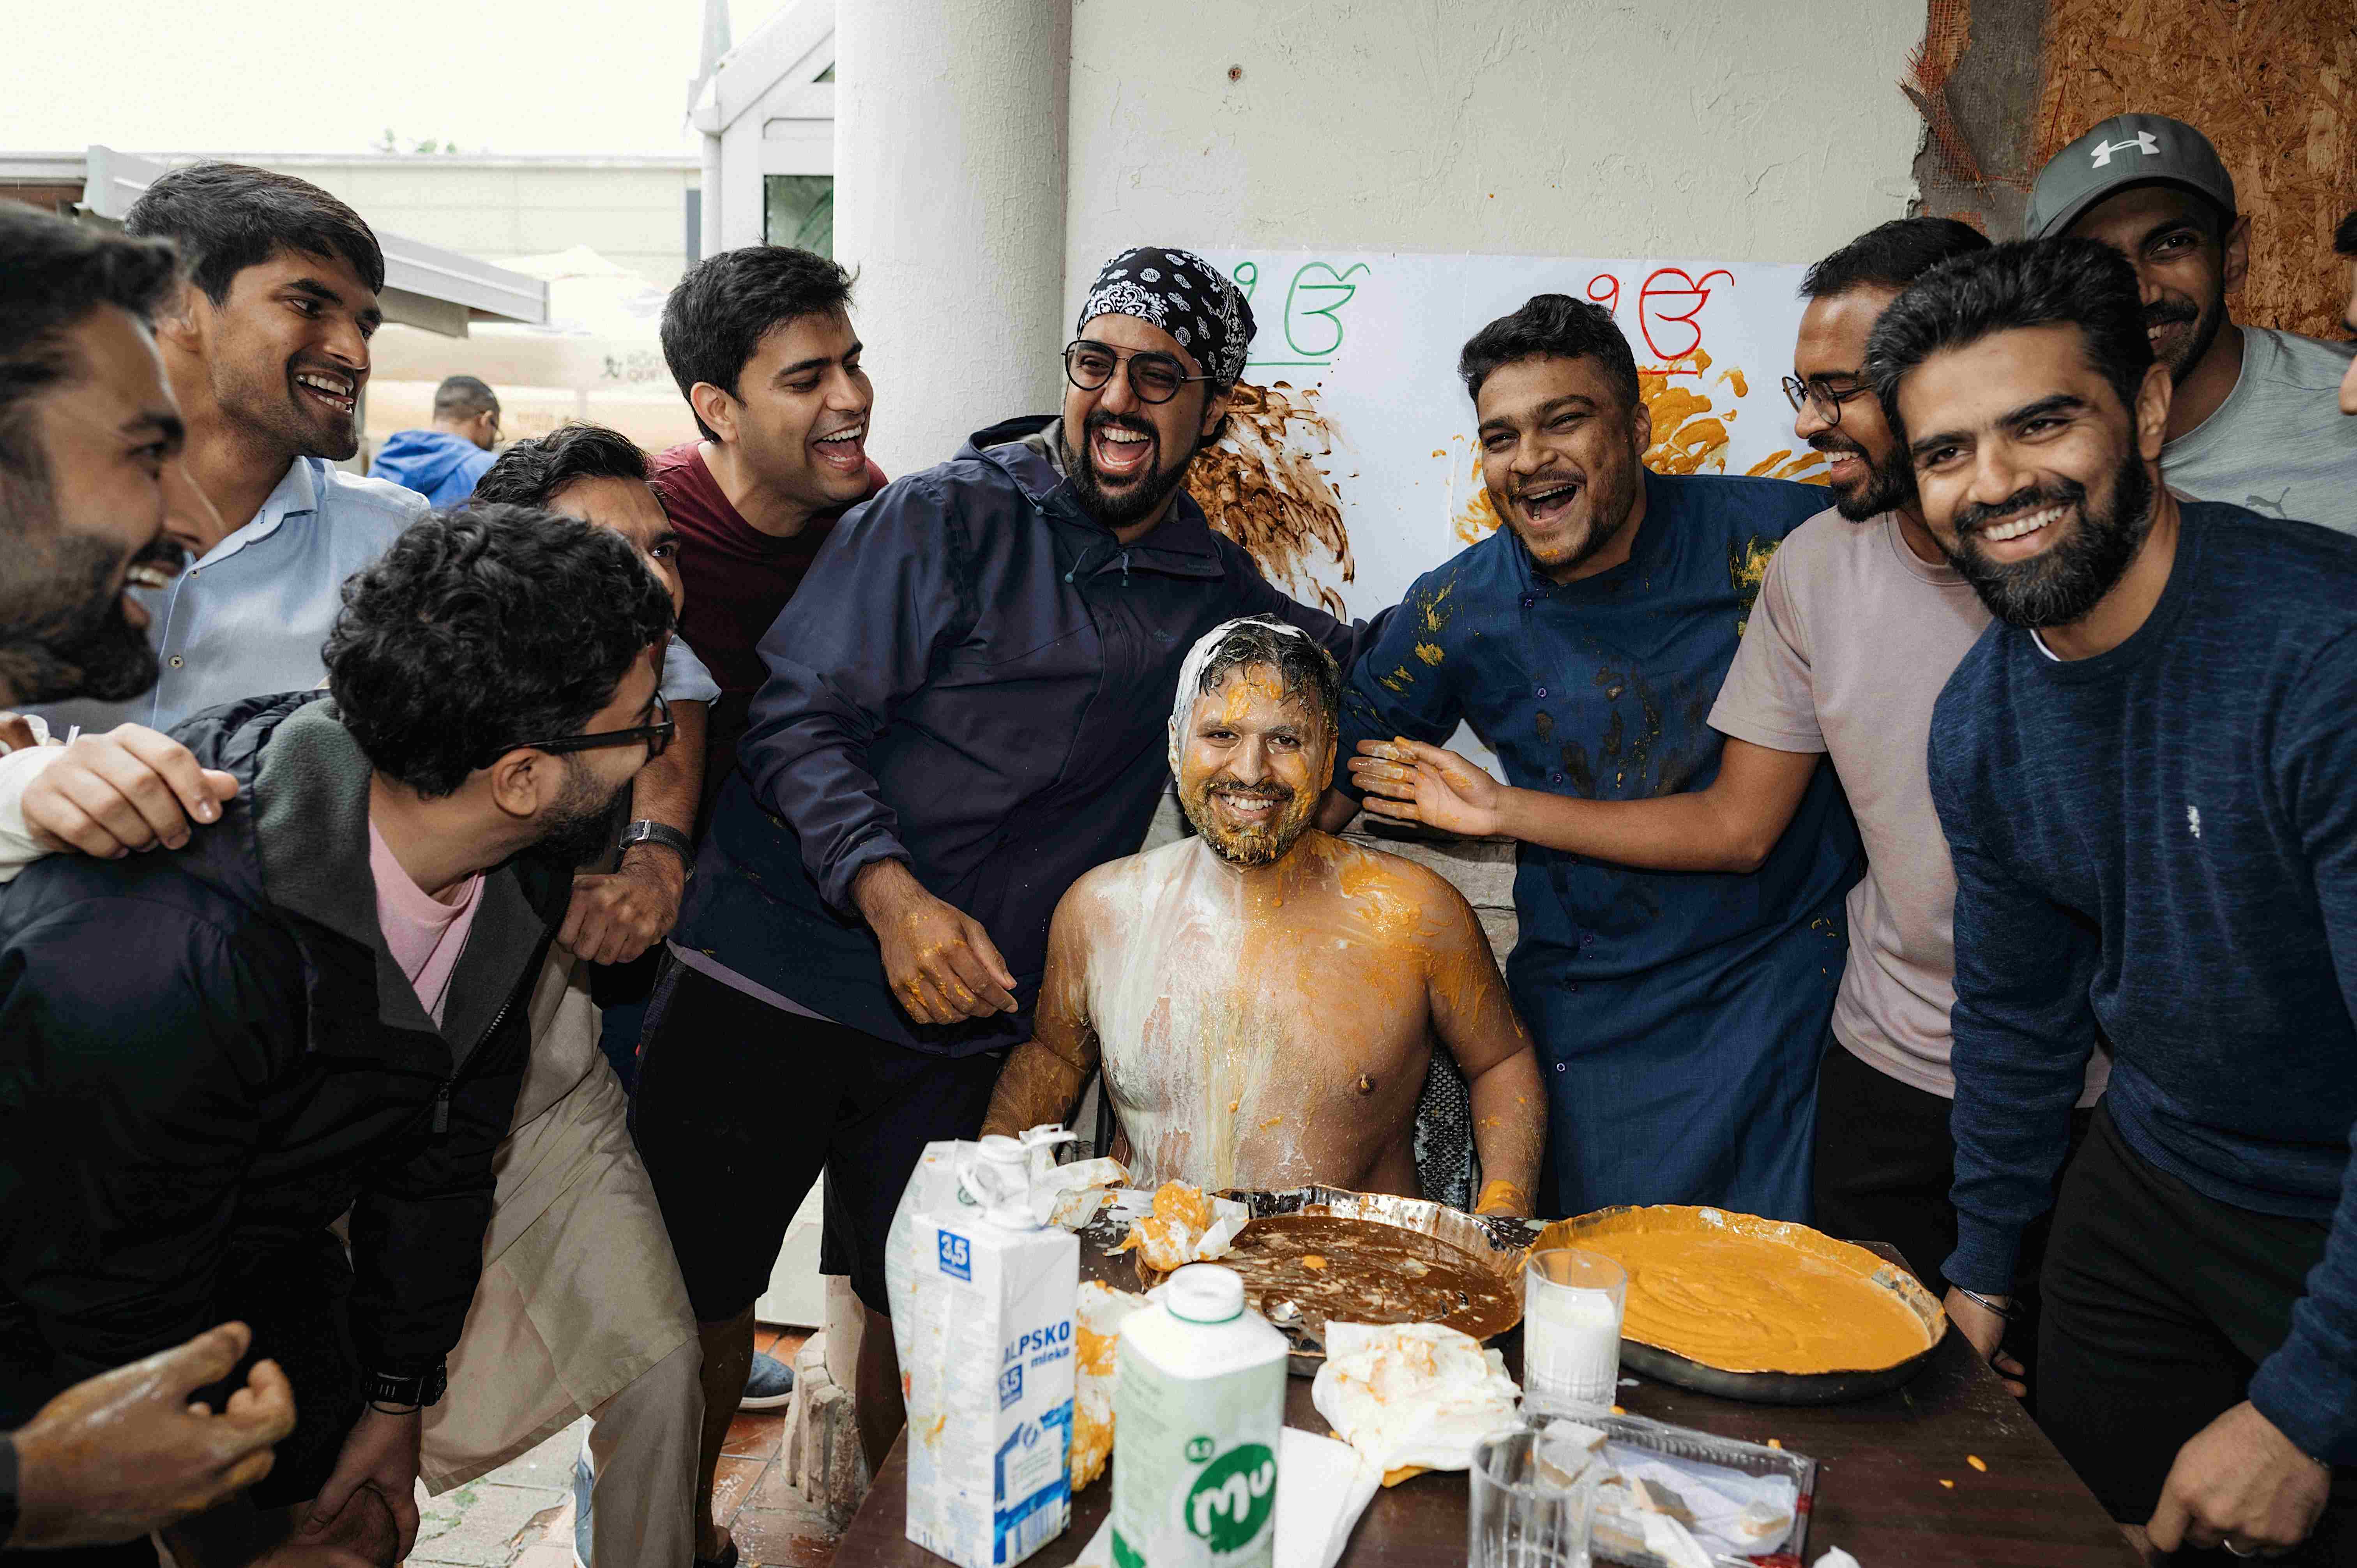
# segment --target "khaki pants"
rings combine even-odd
[[[554,953],[534,1004],[535,1036],[522,1112],[538,1112],[515,1128],[498,1151],[495,1211],[486,1238],[484,1270],[459,1344],[449,1359],[448,1394],[426,1414],[420,1476],[436,1495],[510,1462],[586,1414],[592,1416],[596,1568],[679,1568],[693,1558],[692,1520],[698,1433],[703,1412],[695,1325],[651,1186],[626,1128],[627,1099],[596,1047],[597,1013],[563,955]],[[579,1080],[541,1109],[533,1084],[578,1069]]]

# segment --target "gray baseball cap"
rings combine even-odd
[[[2131,113],[2107,119],[2058,153],[2037,175],[2028,208],[2026,229],[2029,238],[2045,238],[2063,231],[2091,207],[2126,186],[2152,183],[2172,184],[2211,198],[2230,216],[2237,212],[2233,183],[2212,145],[2200,131],[2178,120],[2160,115]]]

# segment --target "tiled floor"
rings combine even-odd
[[[586,1423],[576,1424],[511,1464],[425,1506],[418,1542],[409,1562],[436,1568],[571,1568],[574,1513],[570,1489],[573,1464]],[[717,1513],[738,1544],[740,1568],[828,1568],[837,1539],[786,1481],[782,1455],[787,1412],[780,1410],[739,1413],[732,1423],[715,1486]],[[790,1364],[808,1336],[762,1328],[756,1348]]]

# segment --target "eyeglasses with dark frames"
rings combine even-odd
[[[1079,339],[1068,345],[1062,355],[1069,381],[1079,390],[1097,392],[1109,383],[1116,370],[1125,367],[1130,388],[1141,402],[1155,405],[1171,401],[1188,382],[1216,381],[1211,375],[1187,376],[1182,363],[1172,356],[1154,351],[1123,352],[1092,340]]]
[[[1867,382],[1842,378],[1849,382],[1845,385],[1829,384],[1826,377],[1813,378],[1807,382],[1788,375],[1781,379],[1782,389],[1792,408],[1797,413],[1807,403],[1830,425],[1838,426],[1843,404],[1871,390]]]
[[[675,723],[664,697],[657,691],[653,699],[657,718],[653,724],[618,730],[576,735],[547,740],[515,743],[503,750],[531,749],[554,755],[641,744],[647,746],[650,763],[662,754],[675,734]]]

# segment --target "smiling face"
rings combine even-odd
[[[1898,399],[1925,522],[1937,542],[1997,618],[2018,627],[2062,627],[2084,618],[2121,579],[2149,527],[2169,402],[2167,370],[2154,365],[2131,409],[2090,361],[2080,328],[2064,323],[2007,330],[1929,356],[1900,381]]]
[[[862,362],[864,349],[847,316],[836,312],[800,317],[768,330],[742,368],[736,393],[702,382],[693,390],[697,413],[766,487],[813,510],[827,510],[858,500],[868,493],[865,444],[875,394]]]
[[[1211,381],[1187,381],[1167,403],[1141,401],[1131,383],[1128,363],[1134,355],[1158,356],[1178,365],[1186,378],[1203,375],[1202,366],[1168,333],[1138,317],[1108,313],[1087,321],[1077,340],[1120,362],[1102,386],[1092,392],[1067,381],[1062,409],[1061,441],[1070,479],[1085,511],[1110,530],[1122,531],[1157,523],[1185,482],[1189,465],[1228,409],[1227,393],[1212,394]]]
[[[1795,436],[1828,456],[1827,482],[1842,516],[1860,522],[1914,501],[1912,469],[1862,372],[1867,338],[1874,324],[1900,291],[1877,285],[1865,285],[1811,301],[1804,310],[1795,345],[1793,375],[1813,390],[1838,399],[1839,423],[1828,423],[1813,399],[1804,403],[1793,420]]]
[[[1182,808],[1209,847],[1223,860],[1243,868],[1271,865],[1283,858],[1305,832],[1332,774],[1334,734],[1318,708],[1299,693],[1286,694],[1276,669],[1264,663],[1234,667],[1216,687],[1195,701],[1178,756],[1178,786]]]
[[[1559,583],[1591,575],[1626,557],[1625,535],[1642,491],[1641,456],[1652,437],[1650,413],[1641,403],[1630,404],[1594,358],[1536,357],[1510,362],[1491,371],[1475,399],[1484,482],[1493,505],[1544,573]]]
[[[182,424],[152,338],[142,322],[118,307],[102,305],[70,331],[66,349],[76,369],[27,406],[43,472],[34,476],[0,476],[0,506],[8,515],[12,563],[0,585],[0,693],[11,703],[59,700],[77,695],[121,701],[152,687],[157,673],[145,608],[124,595],[126,584],[159,587],[178,571],[184,552],[173,535],[193,532],[212,516],[181,460]]]
[[[2153,354],[2180,384],[2212,348],[2226,319],[2225,294],[2241,282],[2247,263],[2247,223],[2236,219],[2222,239],[2214,228],[2215,209],[2203,198],[2174,186],[2147,185],[2128,188],[2093,207],[2070,226],[2068,233],[2109,244],[2127,258],[2136,272]]]
[[[345,461],[358,453],[357,403],[370,371],[369,341],[382,319],[376,295],[343,259],[282,250],[267,261],[235,274],[225,299],[218,306],[199,288],[187,290],[189,311],[200,332],[205,376],[225,417],[277,450],[290,462],[302,456]]]

